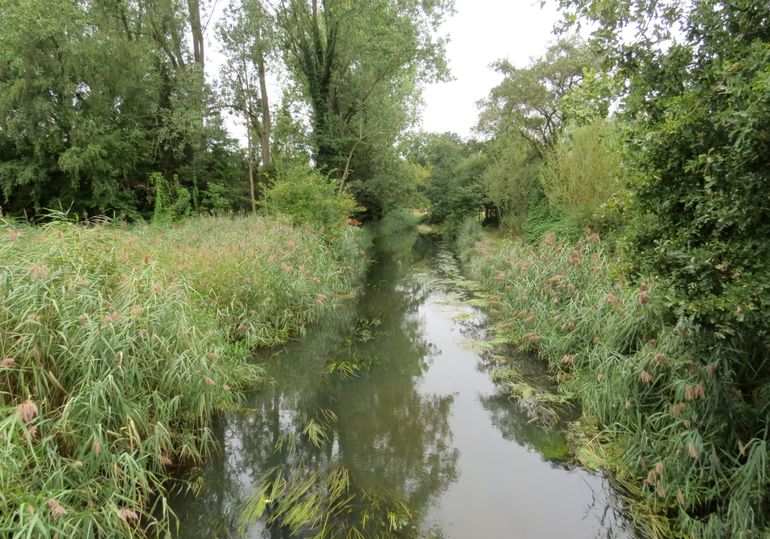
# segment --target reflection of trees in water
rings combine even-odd
[[[575,468],[575,464],[568,462],[569,452],[562,433],[558,430],[546,427],[528,420],[528,415],[514,404],[504,395],[481,396],[482,406],[488,411],[493,424],[501,433],[504,438],[536,451],[553,467],[567,470]],[[584,506],[585,518],[595,522],[595,538],[603,537],[609,539],[632,537],[622,514],[622,509],[608,482],[602,479],[584,482],[591,492],[591,498]],[[588,472],[584,472],[588,478]]]
[[[530,416],[508,397],[499,393],[486,396],[480,396],[480,400],[483,407],[489,414],[492,423],[501,433],[504,439],[514,441],[520,445],[534,450],[541,454],[545,460],[549,461],[555,466],[569,468],[563,461],[569,456],[567,444],[563,434],[560,430],[532,421]]]
[[[225,441],[222,455],[211,459],[203,474],[207,486],[198,498],[185,500],[182,506],[183,536],[235,536],[244,500],[255,490],[267,469],[276,466],[307,478],[316,471],[327,472],[344,467],[349,471],[351,490],[361,489],[386,499],[401,499],[417,516],[456,478],[457,452],[452,446],[452,433],[447,422],[453,398],[421,395],[415,386],[426,368],[433,348],[424,340],[417,310],[429,292],[421,282],[404,282],[405,271],[414,261],[401,242],[395,255],[380,254],[370,272],[366,292],[359,302],[317,327],[301,342],[289,344],[267,361],[269,373],[276,383],[259,391],[248,401],[249,411],[224,418],[217,434]],[[329,360],[352,359],[365,355],[374,360],[370,371],[350,380],[327,372]],[[323,426],[326,439],[316,447],[303,432],[311,419]],[[367,343],[356,340],[356,322],[362,320],[379,320]],[[429,243],[413,250],[417,257],[429,253]],[[282,530],[264,531],[265,537],[281,538]]]

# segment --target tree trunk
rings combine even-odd
[[[247,156],[250,193],[251,205],[253,214],[256,214],[256,200],[254,176],[254,168],[253,149],[251,131],[251,127],[250,124],[247,128],[247,146],[248,158]]]
[[[200,11],[200,4],[199,0],[187,0],[191,29],[193,45],[194,60],[196,64],[202,68],[204,67],[204,42]]]
[[[260,49],[257,56],[258,72],[260,88],[260,97],[262,113],[262,123],[260,133],[260,142],[262,153],[262,169],[269,169],[271,165],[270,136],[271,126],[271,120],[269,106],[269,100],[266,81],[266,73],[263,54]]]

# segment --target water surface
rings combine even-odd
[[[262,484],[265,472],[275,466],[300,476],[342,468],[349,472],[351,488],[403,503],[415,519],[400,534],[448,539],[628,537],[613,492],[605,479],[564,462],[564,441],[559,430],[533,424],[525,412],[497,392],[488,374],[488,361],[467,342],[484,337],[485,313],[463,302],[470,295],[459,282],[455,260],[433,239],[406,234],[400,238],[379,241],[362,298],[341,306],[339,312],[312,329],[304,339],[258,356],[275,383],[250,395],[246,412],[223,418],[216,427],[223,450],[209,460],[202,474],[203,487],[198,497],[180,497],[172,503],[181,521],[180,536],[186,538],[239,536],[276,539],[290,536],[285,529],[259,521],[241,528],[240,516],[246,499]],[[308,423],[322,425],[322,440],[310,439]],[[365,367],[355,374],[333,366],[347,363]]]

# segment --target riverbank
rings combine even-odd
[[[762,533],[762,496],[752,492],[766,484],[767,453],[765,441],[741,433],[738,426],[730,422],[727,409],[736,407],[739,398],[727,367],[716,354],[699,354],[694,331],[685,321],[671,318],[665,293],[652,283],[632,284],[623,279],[616,260],[596,234],[589,234],[575,242],[563,242],[550,233],[535,245],[485,234],[479,227],[467,226],[458,241],[464,271],[489,293],[489,308],[497,322],[492,339],[537,354],[544,362],[558,391],[534,393],[534,403],[546,410],[568,401],[582,409],[581,420],[572,425],[573,450],[584,466],[610,471],[626,498],[628,513],[642,537],[749,537]],[[501,364],[497,382],[517,399],[533,397],[514,369]]]
[[[282,219],[245,217],[241,218],[195,218],[175,226],[122,229],[111,226],[84,227],[61,222],[39,227],[0,225],[0,298],[0,392],[2,454],[0,458],[0,530],[16,534],[71,537],[161,534],[172,522],[166,499],[167,481],[177,469],[198,463],[209,454],[215,442],[210,425],[216,413],[234,408],[242,400],[242,390],[264,380],[262,372],[245,360],[254,347],[278,344],[304,332],[307,326],[335,308],[340,298],[353,293],[365,268],[363,231],[349,227],[335,235],[293,226]]]

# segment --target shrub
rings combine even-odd
[[[278,213],[288,216],[295,224],[308,224],[321,227],[328,231],[339,231],[344,227],[345,219],[357,208],[354,199],[345,191],[339,192],[337,183],[327,179],[317,172],[296,167],[281,174],[276,182],[266,190],[262,205],[269,213]]]
[[[172,181],[167,180],[160,172],[155,172],[150,175],[150,183],[155,187],[155,194],[154,209],[152,219],[154,223],[164,224],[179,220],[190,215],[192,204],[192,197],[189,191],[181,186],[177,176],[174,176]]]

